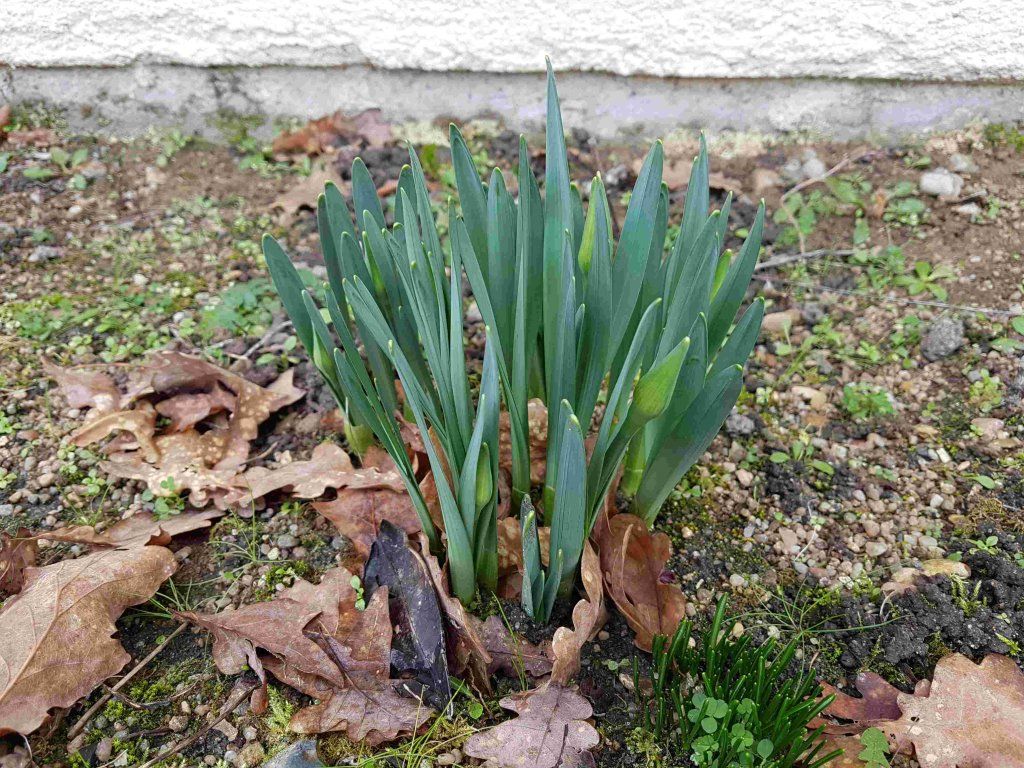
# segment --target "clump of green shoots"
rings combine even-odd
[[[588,204],[570,178],[558,96],[549,65],[544,195],[532,170],[525,138],[520,141],[517,198],[510,191],[503,172],[495,168],[485,183],[460,132],[452,125],[450,141],[459,205],[449,201],[447,241],[442,244],[420,162],[413,149],[398,181],[391,227],[364,163],[352,163],[353,216],[339,190],[329,183],[318,202],[317,217],[329,284],[323,308],[317,305],[278,242],[265,237],[264,250],[272,278],[301,341],[347,415],[349,443],[357,450],[375,438],[394,459],[434,549],[442,548],[400,433],[399,413],[414,423],[423,437],[438,494],[453,590],[464,602],[497,584],[498,424],[502,407],[508,416],[511,442],[511,506],[520,512],[526,568],[522,602],[533,618],[546,622],[556,599],[572,591],[585,541],[621,467],[625,469],[621,488],[633,498],[634,511],[651,523],[673,488],[708,446],[739,396],[743,366],[756,340],[764,310],[760,299],[736,320],[759,253],[764,214],[762,206],[737,256],[723,249],[731,200],[709,215],[708,157],[703,141],[691,175],[679,235],[667,253],[668,189],[662,181],[663,149],[659,141],[647,154],[616,242],[611,210],[600,175],[590,185]],[[465,354],[463,284],[467,280],[487,328],[483,372],[474,401]],[[540,397],[549,410],[545,486],[531,499],[528,400]],[[542,524],[551,528],[548,568],[542,567],[537,530]],[[595,430],[593,450],[584,450],[584,440]]]
[[[789,669],[797,648],[793,643],[780,648],[772,638],[755,648],[749,634],[734,637],[735,622],[725,621],[726,599],[720,601],[709,630],[694,638],[692,623],[683,621],[671,638],[659,635],[654,639],[652,681],[647,694],[634,667],[635,688],[640,706],[641,728],[653,734],[657,743],[665,744],[677,757],[688,757],[694,765],[710,768],[817,768],[838,755],[838,751],[819,757],[821,728],[809,730],[807,725],[828,706],[833,697],[821,697],[822,690],[809,671],[791,675]]]

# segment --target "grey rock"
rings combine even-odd
[[[58,259],[61,255],[60,249],[56,247],[47,245],[38,245],[31,253],[27,259],[29,263],[40,263]]]
[[[955,206],[954,211],[959,214],[967,216],[972,218],[980,216],[982,213],[981,207],[976,203],[966,203],[956,207]]]
[[[756,424],[752,418],[734,411],[726,418],[725,427],[727,433],[733,436],[748,436],[752,434],[756,431]]]
[[[322,768],[324,764],[319,759],[315,740],[305,739],[296,742],[274,755],[271,759],[264,763],[262,768]]]
[[[950,169],[957,173],[963,173],[970,174],[978,171],[978,166],[971,157],[960,153],[955,153],[950,157],[949,162]]]
[[[277,537],[276,544],[280,549],[289,549],[298,545],[298,540],[294,535],[288,534],[284,534]]]
[[[804,154],[801,166],[801,174],[804,179],[815,179],[823,177],[827,170],[825,163],[819,158],[813,150],[807,150]]]
[[[944,198],[955,198],[959,196],[964,184],[962,177],[944,168],[939,168],[934,170],[924,172],[920,178],[919,187],[922,193]]]
[[[921,351],[926,360],[933,361],[947,357],[962,347],[964,343],[964,324],[958,317],[944,316],[935,320],[928,329],[921,343]]]

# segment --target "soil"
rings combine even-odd
[[[768,208],[764,260],[798,251],[801,241],[780,209],[783,195],[816,197],[802,247],[820,254],[758,273],[755,287],[790,323],[767,327],[750,363],[736,416],[667,503],[655,525],[673,538],[672,575],[690,598],[693,620],[701,627],[722,594],[755,639],[774,634],[801,644],[800,660],[823,679],[846,687],[858,670],[873,669],[905,690],[930,675],[940,655],[1004,653],[1024,664],[1023,444],[1024,336],[1008,324],[1023,308],[1024,157],[993,134],[972,130],[886,147],[728,136],[712,141],[713,205],[735,188],[727,245],[737,249],[763,195]],[[153,350],[168,348],[206,356],[261,384],[291,366],[307,397],[266,422],[251,453],[265,466],[308,457],[315,444],[338,436],[332,396],[285,331],[273,330],[283,316],[261,262],[258,239],[269,230],[316,273],[323,269],[312,211],[274,210],[275,199],[301,181],[302,161],[252,155],[250,147],[191,143],[170,152],[162,139],[131,141],[68,135],[57,127],[56,144],[69,152],[85,148],[88,160],[77,169],[55,169],[44,149],[0,146],[12,155],[0,177],[0,391],[0,530],[46,530],[70,523],[106,524],[154,505],[137,483],[107,478],[99,468],[103,450],[71,450],[66,437],[83,422],[42,374],[41,359],[122,369]],[[274,495],[250,518],[228,516],[207,531],[174,541],[182,567],[151,604],[129,610],[118,622],[119,638],[137,663],[174,628],[170,609],[217,610],[268,598],[297,575],[316,581],[332,565],[356,563],[351,546],[309,506]],[[82,747],[110,739],[139,763],[203,726],[202,706],[217,711],[237,681],[215,673],[206,634],[189,629],[176,638],[141,674],[132,701],[155,691],[175,704],[136,711],[115,707],[89,724]],[[628,746],[637,721],[632,668],[644,675],[649,658],[635,649],[629,629],[615,612],[598,640],[586,648],[579,682],[605,740],[595,757],[601,766],[644,766],[644,754]],[[602,143],[576,132],[569,139],[572,174],[585,194],[594,172],[603,172],[618,223],[643,156],[643,147]],[[295,738],[243,705],[227,719],[238,736],[213,731],[184,753],[185,764],[242,764],[242,751],[271,753]],[[880,589],[895,569],[953,555],[972,569],[962,582],[940,577],[903,596],[886,598]],[[99,696],[98,691],[28,738],[39,765],[69,765],[66,731]],[[471,148],[484,164],[498,163],[512,184],[518,160],[518,135],[482,124],[466,128]],[[672,223],[678,223],[695,139],[678,136],[665,143]],[[929,362],[920,351],[930,324],[943,313],[964,321],[964,345],[949,357]],[[922,170],[962,163],[968,160],[961,197],[946,202],[917,191]],[[843,201],[832,187],[786,175],[811,152],[856,192],[856,201]],[[376,184],[394,180],[407,160],[406,149],[395,145],[361,152]],[[452,194],[447,148],[419,146],[438,204]],[[538,643],[555,627],[534,627],[513,602],[501,606],[513,627]],[[878,412],[850,411],[848,384],[884,393]],[[40,550],[43,564],[82,554],[82,548],[63,545]],[[41,166],[56,170],[53,179],[33,182],[23,171]],[[919,200],[924,210],[915,217],[896,209],[899,199]],[[190,708],[184,733],[169,729],[183,702]],[[349,147],[329,158],[348,179]],[[358,750],[334,740],[329,753],[352,757]],[[917,261],[940,277],[915,281]],[[544,152],[535,152],[530,165],[542,176]],[[298,695],[281,685],[282,701],[300,704]],[[293,548],[276,545],[284,535],[299,541]]]

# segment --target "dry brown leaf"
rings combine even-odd
[[[34,128],[34,129],[11,131],[6,133],[7,141],[14,146],[25,146],[44,147],[54,145],[57,141],[57,134],[53,129],[47,128]]]
[[[339,492],[335,501],[315,502],[313,506],[317,512],[333,523],[336,529],[352,542],[354,549],[364,560],[369,557],[370,549],[378,534],[381,522],[386,519],[412,536],[422,530],[420,521],[406,491],[398,492],[388,489],[347,489]]]
[[[636,634],[634,642],[641,650],[650,651],[653,637],[658,634],[671,636],[685,615],[686,600],[678,584],[662,581],[665,565],[671,554],[670,538],[664,533],[650,534],[643,519],[631,514],[618,514],[609,518],[601,515],[595,530],[604,582],[610,596]]]
[[[539,399],[533,399],[528,402],[528,444],[530,456],[531,482],[537,484],[543,482],[546,469],[547,435],[547,409]],[[500,415],[499,430],[499,466],[508,471],[511,469],[511,440],[509,415],[503,410]]]
[[[334,691],[329,698],[295,713],[290,724],[291,731],[302,734],[316,734],[339,731],[344,732],[349,740],[374,747],[403,735],[414,733],[433,716],[434,710],[415,699],[401,694],[394,688],[400,681],[392,681],[382,688],[367,690],[356,688]]]
[[[333,163],[318,163],[308,176],[304,178],[275,199],[271,204],[272,208],[280,209],[288,216],[294,216],[304,208],[312,209],[316,207],[318,197],[324,190],[325,185],[330,182],[343,189],[347,188],[347,183],[343,181],[337,169]]]
[[[154,464],[160,460],[160,453],[154,441],[156,422],[156,411],[150,407],[141,408],[110,412],[91,420],[71,435],[71,441],[75,446],[83,447],[102,440],[116,432],[129,432],[135,439],[135,446],[144,461]]]
[[[35,564],[38,546],[30,531],[25,528],[19,528],[13,536],[5,532],[0,531],[0,597],[16,593],[20,591],[24,582],[25,570]]]
[[[552,640],[552,651],[554,659],[552,670],[552,683],[564,685],[577,674],[580,668],[580,659],[583,646],[597,635],[607,618],[607,612],[604,606],[604,590],[602,584],[600,561],[591,544],[587,541],[581,563],[581,576],[588,599],[581,599],[572,610],[573,628],[561,627],[556,630]]]
[[[295,131],[283,133],[274,139],[271,150],[275,153],[302,153],[312,155],[319,154],[333,146],[341,144],[359,144],[371,147],[382,147],[392,139],[391,126],[381,119],[380,109],[369,109],[353,117],[349,117],[340,112],[310,121],[303,127]]]
[[[264,680],[263,665],[257,650],[262,650],[281,660],[294,673],[319,677],[338,687],[346,686],[345,677],[322,648],[304,633],[306,628],[315,618],[329,629],[337,628],[343,599],[352,596],[347,609],[354,611],[354,593],[350,583],[351,575],[341,567],[326,572],[318,589],[300,579],[272,600],[228,609],[215,614],[181,613],[180,618],[210,631],[214,638],[213,656],[218,669],[224,674],[238,674],[249,666]]]
[[[375,744],[414,732],[433,715],[433,710],[396,692],[397,681],[389,680],[392,630],[388,607],[388,590],[384,587],[377,589],[363,612],[355,608],[356,595],[351,574],[342,567],[327,571],[317,586],[300,579],[272,600],[227,610],[214,615],[180,614],[182,618],[210,630],[214,637],[213,657],[221,673],[236,674],[249,666],[264,680],[264,671],[320,702],[296,712],[290,727],[299,733],[345,732],[349,737]]]
[[[93,526],[83,525],[69,526],[42,534],[37,537],[53,541],[81,543],[96,547],[109,548],[130,548],[151,545],[168,545],[174,536],[188,532],[209,527],[212,521],[224,514],[216,509],[208,511],[189,513],[174,516],[164,520],[158,520],[149,512],[142,512],[117,522],[102,532],[97,532]]]
[[[584,755],[599,744],[600,738],[596,729],[587,720],[594,714],[590,703],[575,690],[552,684],[546,684],[540,688],[506,697],[499,702],[501,706],[518,714],[517,718],[504,722],[495,727],[472,735],[467,741],[463,750],[466,754],[483,760],[489,765],[504,768],[551,768],[580,765]]]
[[[191,504],[201,507],[213,499],[223,509],[229,494],[242,499],[254,478],[246,479],[238,474],[248,459],[251,443],[258,435],[259,425],[277,410],[299,399],[304,393],[293,385],[293,371],[288,371],[266,388],[200,359],[168,351],[155,354],[147,362],[129,373],[126,393],[118,393],[118,411],[102,412],[100,407],[93,408],[86,424],[72,437],[76,445],[86,445],[119,433],[107,446],[108,460],[100,466],[111,475],[144,482],[155,496],[171,496],[187,490]],[[59,380],[78,382],[71,394],[80,402],[96,389],[107,389],[94,381],[88,387],[75,378],[81,369],[51,369],[50,374]],[[157,435],[156,417],[159,412],[170,420],[168,431]]]
[[[121,402],[121,394],[112,378],[107,373],[86,367],[62,368],[44,359],[43,364],[44,372],[56,381],[71,408],[93,408],[98,413],[105,413],[117,410]]]
[[[499,616],[493,615],[480,625],[479,634],[484,645],[492,660],[487,669],[489,675],[501,673],[515,677],[523,673],[533,678],[540,678],[552,672],[552,659],[543,646],[536,646],[517,634],[510,631]]]
[[[31,733],[43,723],[52,707],[69,707],[127,664],[131,657],[113,637],[116,631],[114,622],[127,607],[147,601],[177,567],[173,554],[164,547],[145,547],[128,550],[109,550],[39,568],[28,568],[22,592],[7,602],[0,616],[0,733]]]
[[[854,685],[862,695],[859,699],[849,695],[826,683],[822,683],[823,696],[834,695],[835,699],[825,711],[826,715],[843,719],[861,722],[892,720],[899,718],[901,713],[897,700],[900,691],[874,672],[867,671],[857,674]]]
[[[905,739],[913,744],[915,757],[922,768],[1024,768],[1024,674],[1013,660],[1005,656],[990,654],[978,666],[961,654],[952,654],[939,660],[935,668],[928,696],[899,693],[898,704],[903,716],[890,726],[898,744]]]
[[[295,461],[272,470],[264,467],[253,467],[238,478],[237,483],[244,491],[229,495],[225,503],[234,506],[249,506],[255,500],[277,490],[290,489],[293,496],[301,498],[315,498],[322,495],[327,488],[382,489],[405,493],[405,486],[397,472],[382,472],[372,467],[355,468],[347,453],[338,445],[328,442],[316,446],[309,461]]]
[[[214,414],[234,410],[236,403],[236,397],[217,382],[209,393],[185,393],[173,396],[156,404],[156,412],[169,419],[168,429],[174,432],[182,432],[195,426]]]
[[[419,537],[420,555],[435,591],[441,608],[456,638],[454,653],[449,653],[451,669],[456,674],[470,672],[473,682],[482,690],[489,691],[488,669],[492,659],[480,633],[480,622],[466,611],[462,603],[451,594],[447,579],[436,557],[430,554],[429,542],[422,532]]]

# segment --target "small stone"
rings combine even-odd
[[[754,197],[757,198],[761,197],[768,191],[782,186],[782,180],[779,174],[772,170],[764,168],[756,168],[752,173],[750,182]]]
[[[765,333],[779,335],[795,326],[801,322],[803,317],[801,311],[793,309],[766,314],[762,323],[762,329]]]
[[[248,742],[255,741],[258,736],[258,732],[256,728],[252,726],[246,726],[242,732],[244,739]]]
[[[873,538],[877,537],[881,531],[881,527],[877,521],[868,519],[863,521],[862,525],[866,536]]]
[[[921,343],[921,351],[925,358],[931,362],[950,356],[964,345],[964,324],[959,317],[943,316],[932,322]]]
[[[298,539],[294,536],[290,534],[284,534],[277,537],[276,542],[277,547],[283,550],[295,547],[298,543]]]
[[[884,542],[868,542],[865,547],[866,554],[870,557],[879,557],[885,554],[889,550],[889,545]]]
[[[186,715],[179,714],[179,715],[172,716],[168,722],[168,726],[173,732],[178,733],[183,732],[188,726],[189,719]]]
[[[56,478],[54,473],[50,472],[46,472],[37,477],[36,482],[39,488],[46,488],[53,484]]]
[[[756,424],[752,418],[734,411],[726,418],[725,427],[727,433],[734,436],[748,436],[753,434],[756,429]]]
[[[747,488],[752,485],[754,478],[753,474],[748,470],[741,468],[736,471],[736,476],[737,480],[742,487]]]
[[[96,745],[95,751],[94,755],[98,763],[105,763],[110,759],[112,752],[112,739],[109,737],[103,737]]]
[[[254,741],[247,744],[241,750],[238,756],[237,763],[242,768],[254,768],[262,763],[265,758],[265,751],[263,747],[259,742]]]
[[[234,750],[228,750],[224,752],[223,758],[225,762],[229,764],[233,764],[237,761],[238,753]]]
[[[746,585],[746,579],[742,575],[738,574],[732,574],[729,578],[729,582],[731,586],[736,587],[742,587]]]
[[[949,168],[956,173],[971,174],[978,171],[978,167],[972,158],[961,153],[955,153],[949,157]]]
[[[57,247],[46,245],[39,245],[31,252],[27,259],[29,263],[40,263],[58,259],[61,255],[61,250]]]
[[[954,207],[954,211],[959,214],[972,218],[980,216],[982,213],[981,207],[976,203],[966,203],[961,205]]]
[[[927,535],[921,535],[918,540],[918,545],[923,548],[930,549],[938,546],[938,542],[934,537]]]
[[[813,149],[807,149],[803,155],[803,161],[800,168],[803,179],[818,179],[823,177],[827,170],[825,163],[819,158]]]
[[[483,321],[482,314],[476,302],[471,302],[466,310],[465,317],[465,321],[472,323],[479,323]]]
[[[919,182],[919,186],[922,193],[948,199],[959,197],[964,184],[962,177],[943,168],[923,172]]]
[[[923,561],[921,565],[924,573],[929,576],[935,576],[939,575],[950,576],[957,576],[963,578],[967,578],[971,575],[970,567],[965,563],[947,559],[938,558]]]
[[[436,758],[436,764],[444,766],[454,765],[456,761],[455,757],[451,752],[443,753]]]

